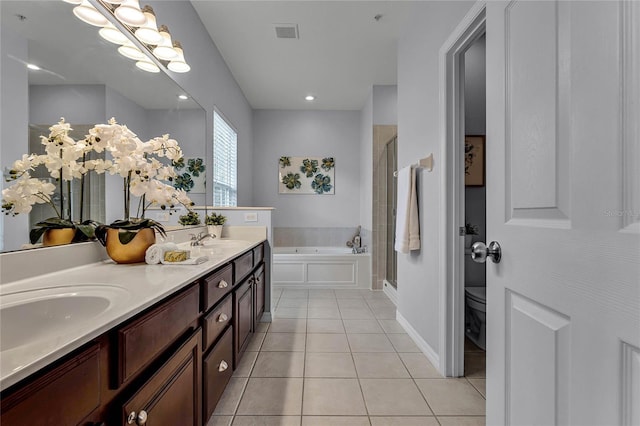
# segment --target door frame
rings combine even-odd
[[[458,377],[464,374],[464,242],[459,233],[459,227],[464,226],[465,190],[463,177],[464,163],[464,151],[461,149],[465,134],[464,111],[464,54],[469,47],[486,32],[486,0],[479,0],[472,7],[441,48],[439,54],[440,76],[440,149],[443,166],[439,204],[440,208],[439,239],[440,243],[439,286],[440,325],[439,340],[439,370],[444,377]]]

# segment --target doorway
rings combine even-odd
[[[386,175],[386,225],[385,229],[386,231],[385,254],[386,258],[385,273],[385,286],[390,285],[397,291],[397,253],[394,246],[396,226],[397,180],[395,171],[398,169],[397,154],[397,136],[395,136],[385,145]]]

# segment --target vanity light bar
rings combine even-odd
[[[97,8],[87,0],[62,0],[68,3],[76,5],[73,10],[74,15],[83,21],[92,25],[102,27],[98,33],[106,40],[119,45],[118,52],[127,58],[137,61],[136,66],[146,71],[155,73],[159,72],[159,68],[152,58],[154,58],[171,71],[178,73],[184,73],[190,71],[191,67],[185,61],[183,48],[178,41],[172,41],[167,25],[162,25],[158,30],[155,13],[152,8],[147,5],[140,9],[139,0],[95,0],[105,11],[109,13],[121,24],[121,29],[115,25]],[[136,39],[145,49],[139,48],[131,39]]]

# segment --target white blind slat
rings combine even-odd
[[[214,205],[219,206],[237,206],[237,133],[218,113],[214,111],[214,136],[213,165],[214,169],[213,174],[213,187]]]

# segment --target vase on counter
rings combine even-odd
[[[119,229],[108,229],[106,235],[106,242],[105,246],[107,253],[111,259],[120,264],[139,263],[145,261],[146,250],[155,243],[155,231],[151,228],[144,228],[134,231],[126,231]],[[129,240],[121,238],[124,234],[129,234],[135,232],[135,236]]]
[[[43,246],[47,247],[63,245],[70,244],[74,238],[76,232],[76,228],[62,228],[60,229],[48,229],[44,232],[43,237]]]
[[[207,225],[207,229],[208,233],[216,236],[216,238],[221,238],[222,236],[223,225]]]

